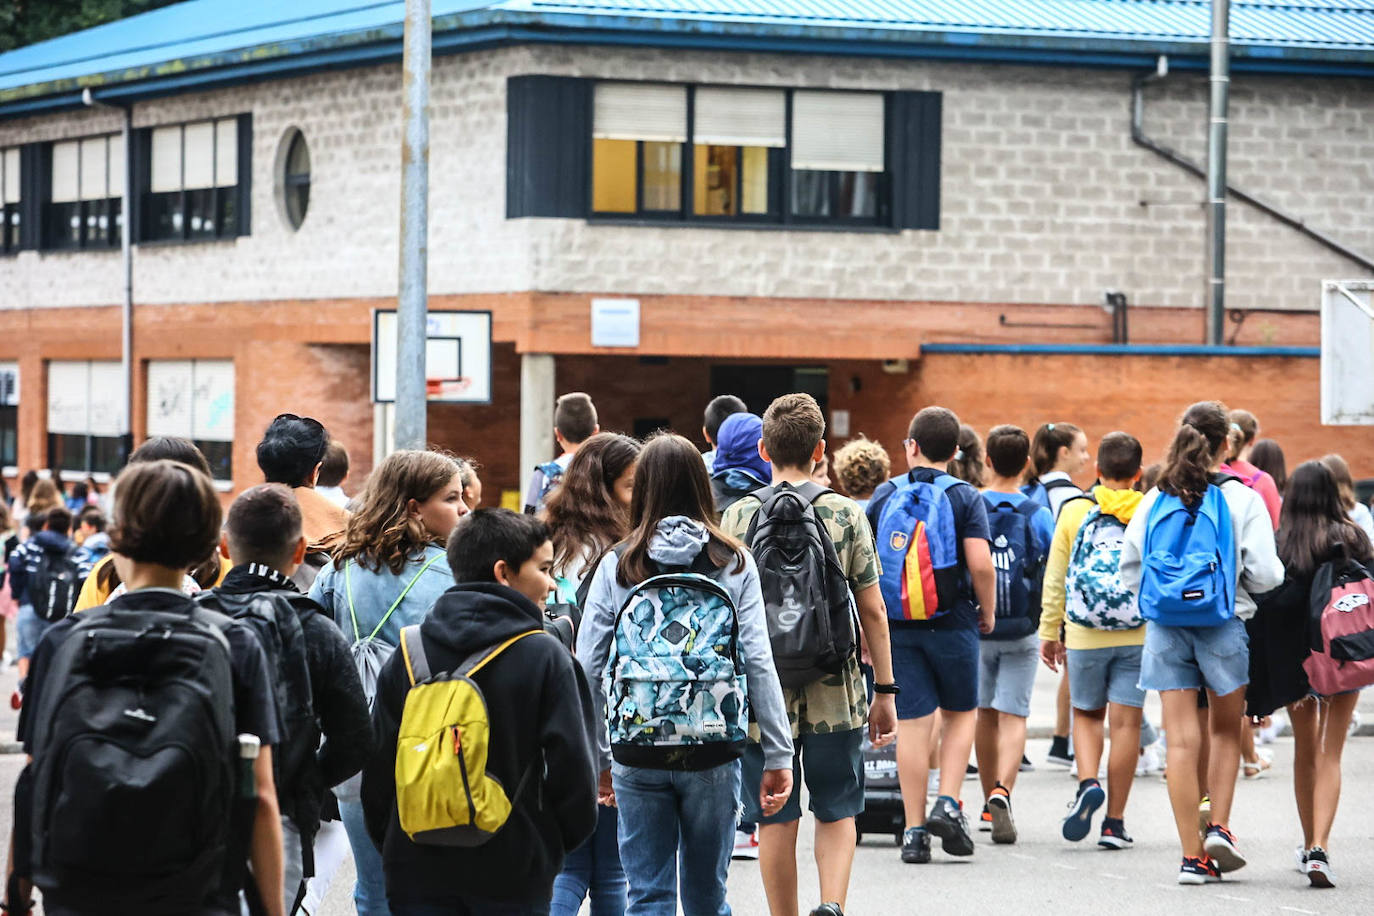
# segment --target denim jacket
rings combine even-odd
[[[420,623],[441,595],[455,584],[443,549],[430,544],[423,552],[410,558],[398,576],[384,566],[380,572],[361,567],[353,560],[346,561],[346,569],[338,568],[333,560],[322,568],[308,595],[329,612],[350,643],[369,636],[382,620],[393,603],[414,579],[414,583],[376,637],[393,647],[399,645],[399,632],[402,627]],[[350,615],[349,598],[350,587],[354,612]],[[356,634],[353,619],[357,620]]]

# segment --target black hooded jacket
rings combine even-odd
[[[507,824],[484,845],[467,848],[417,845],[401,829],[396,811],[394,770],[398,733],[409,682],[401,651],[395,652],[380,672],[373,717],[376,750],[363,773],[362,798],[368,830],[382,852],[390,901],[438,903],[466,898],[526,902],[547,901],[566,854],[590,836],[596,826],[597,777],[594,752],[592,700],[583,672],[559,641],[541,634],[517,642],[473,677],[485,696],[490,724],[488,771],[505,786],[514,787],[525,770],[541,753],[543,758],[516,799]],[[542,630],[542,615],[532,602],[512,589],[492,582],[458,585],[443,594],[420,627],[424,648],[432,672],[454,671],[469,655],[527,630]]]

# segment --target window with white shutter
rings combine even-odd
[[[244,116],[157,127],[148,131],[147,147],[149,151],[147,192],[143,195],[142,239],[153,241],[194,241],[230,238],[247,233],[247,215],[242,212],[247,195],[246,178],[239,160],[241,123],[249,120]]]
[[[114,474],[121,468],[127,457],[129,424],[125,409],[126,402],[123,368],[119,361],[50,361],[47,366],[48,396],[47,408],[48,466],[59,470],[83,474]]]

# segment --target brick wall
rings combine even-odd
[[[881,440],[898,467],[902,466],[901,447],[911,416],[922,407],[936,404],[948,407],[982,434],[999,423],[1014,423],[1031,431],[1044,422],[1073,422],[1085,430],[1093,447],[1106,432],[1120,429],[1134,434],[1143,442],[1146,464],[1163,459],[1182,411],[1195,400],[1210,398],[1255,412],[1261,423],[1261,436],[1275,438],[1284,448],[1290,470],[1303,460],[1338,451],[1347,458],[1356,477],[1374,477],[1374,428],[1321,426],[1318,420],[1319,360],[1308,358],[1276,358],[963,354],[929,354],[913,364],[908,374],[889,375],[870,362],[831,363],[831,408],[851,410],[851,431]],[[854,394],[853,380],[859,381],[860,391]],[[1080,483],[1091,482],[1090,471]]]

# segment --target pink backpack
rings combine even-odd
[[[1327,562],[1317,571],[1312,588],[1312,651],[1304,665],[1313,691],[1323,697],[1374,685],[1374,581],[1369,570],[1351,559]]]

